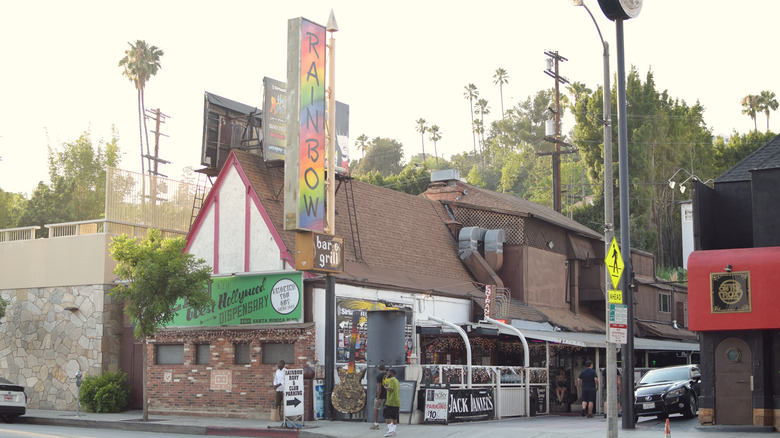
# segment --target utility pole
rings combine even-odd
[[[559,74],[559,62],[568,60],[556,51],[547,51],[543,52],[550,58],[547,61],[547,69],[543,72],[555,80],[555,109],[549,108],[555,117],[554,121],[555,125],[554,136],[549,136],[547,132],[543,140],[554,143],[554,150],[551,154],[552,156],[553,178],[553,209],[560,213],[562,210],[561,193],[561,160],[560,155],[564,153],[573,153],[575,150],[572,145],[566,143],[561,140],[561,120],[560,91],[559,87],[560,83],[569,84],[568,80]],[[566,151],[561,147],[562,145],[567,146]],[[547,153],[540,153],[537,155],[547,155]]]
[[[152,163],[149,164],[149,171],[151,175],[167,177],[167,176],[158,173],[158,169],[159,163],[166,164],[170,164],[170,161],[159,158],[159,144],[160,136],[168,136],[160,132],[160,125],[165,122],[166,119],[170,117],[162,113],[159,108],[152,110],[146,110],[148,118],[153,118],[155,121],[155,130],[151,132],[155,134],[154,156],[146,154],[145,158],[150,161],[154,161],[153,170],[152,169]]]

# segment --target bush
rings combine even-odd
[[[98,413],[114,413],[119,412],[125,408],[129,401],[130,390],[127,384],[127,375],[121,371],[111,372],[108,371],[98,376],[87,376],[83,379],[79,394],[81,403],[85,410]]]

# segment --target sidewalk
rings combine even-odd
[[[172,434],[301,438],[345,438],[382,437],[386,429],[385,425],[378,430],[368,430],[370,423],[354,421],[313,421],[305,423],[301,429],[284,429],[276,422],[213,417],[191,417],[166,415],[150,415],[148,422],[143,422],[141,411],[131,411],[115,414],[81,413],[79,417],[73,411],[54,411],[29,409],[26,416],[18,418],[20,423],[73,427],[88,427]],[[489,438],[515,436],[539,438],[551,437],[601,438],[606,437],[607,420],[601,417],[587,419],[572,415],[565,416],[548,415],[528,418],[518,418],[468,423],[454,423],[447,425],[416,425],[398,424],[398,437],[451,438]],[[709,438],[779,436],[770,428],[759,429],[742,427],[700,427],[695,419],[687,420],[680,417],[673,417],[669,419],[672,437]],[[618,436],[637,438],[664,438],[664,422],[654,419],[642,419],[634,429],[622,429],[620,419],[618,423]],[[769,435],[750,433],[758,431],[769,432]]]

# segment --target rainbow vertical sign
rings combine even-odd
[[[326,28],[299,17],[288,21],[287,137],[289,141],[285,156],[285,213],[284,228],[288,230],[299,230],[324,231],[326,214],[325,209],[325,163],[326,141],[325,129],[326,91],[325,73],[326,59]]]

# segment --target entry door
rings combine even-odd
[[[735,338],[729,338],[720,342],[715,352],[715,423],[727,425],[752,425],[752,394],[750,381],[751,373],[752,354],[750,348],[743,340]]]

